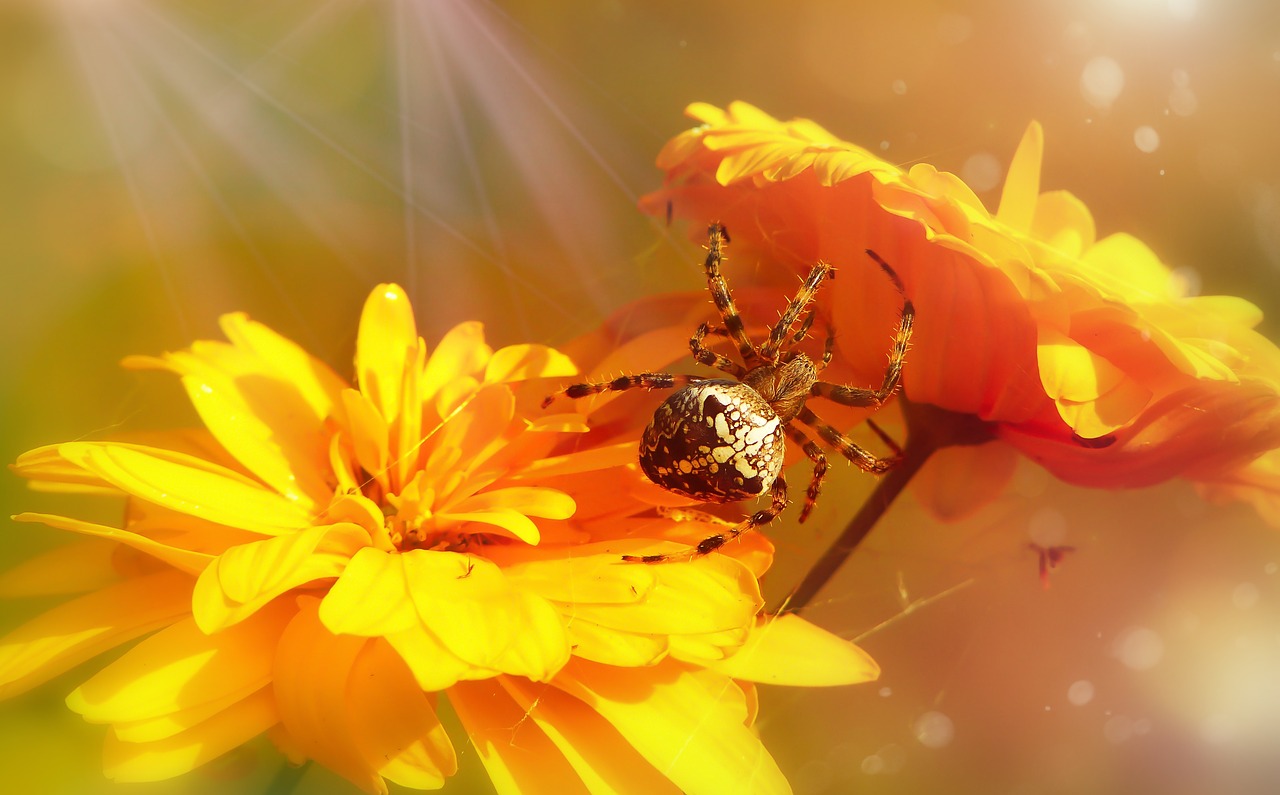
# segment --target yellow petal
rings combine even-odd
[[[1011,162],[1001,196],[997,219],[1016,230],[1025,232],[1031,229],[1039,193],[1040,177],[1044,143],[1043,129],[1038,122],[1031,122],[1025,132]]]
[[[327,629],[334,634],[347,634],[369,637],[385,635],[415,627],[418,623],[417,615],[409,596],[400,555],[369,547],[356,552],[320,604],[319,617]]]
[[[365,530],[357,525],[342,524],[318,527],[231,548],[217,558],[199,577],[192,598],[193,613],[202,631],[209,633],[217,632],[244,619],[279,595],[291,589],[319,579],[338,577],[352,556],[368,544],[369,538]]]
[[[781,616],[760,616],[747,641],[732,657],[711,666],[714,670],[733,678],[769,684],[807,686],[825,686],[854,684],[874,680],[879,676],[880,668],[868,654],[852,643],[824,630],[792,613]]]
[[[76,442],[61,445],[60,452],[64,457],[132,495],[164,507],[221,524],[269,535],[287,532],[309,525],[309,516],[306,510],[282,496],[250,482],[233,472],[193,457],[116,445]]]
[[[417,349],[418,337],[411,305],[402,288],[394,284],[381,284],[374,288],[367,299],[361,316],[356,346],[356,370],[360,389],[380,412],[388,424],[400,415],[404,367],[410,351]]]
[[[668,662],[649,668],[620,670],[574,659],[554,684],[587,704],[613,726],[643,757],[685,793],[790,793],[790,787],[761,742],[747,726],[748,708],[742,692],[728,677],[706,670],[692,669]]]
[[[483,679],[498,675],[499,670],[480,668],[457,657],[437,638],[421,624],[417,624],[408,629],[387,634],[384,638],[411,670],[419,688],[427,692],[439,692],[452,687],[462,679]]]
[[[522,513],[514,510],[500,508],[487,511],[464,512],[458,513],[450,511],[439,514],[440,519],[455,522],[476,522],[491,525],[506,531],[513,537],[527,544],[536,545],[540,540],[540,533],[536,525]]]
[[[547,681],[567,661],[570,650],[561,618],[546,600],[512,586],[498,567],[486,559],[454,553],[416,550],[400,555],[410,593],[421,621],[453,654],[474,665],[528,677],[537,681]]]
[[[269,684],[275,643],[294,612],[293,605],[285,605],[263,612],[234,627],[212,636],[202,632],[191,618],[184,619],[143,640],[67,696],[67,705],[91,723],[134,722],[148,720],[216,701],[238,702]]]
[[[574,770],[591,793],[679,793],[674,785],[649,764],[598,714],[580,701],[557,689],[536,686],[526,680],[505,676],[497,678],[503,688],[547,736]]]
[[[192,578],[178,572],[166,572],[127,580],[62,604],[27,622],[0,638],[0,697],[6,697],[25,691],[106,650],[171,623],[189,613]]]
[[[11,517],[17,522],[38,522],[54,528],[121,543],[150,555],[188,574],[197,575],[207,567],[214,556],[164,544],[130,531],[61,516],[33,513],[24,513]]]
[[[247,742],[272,726],[278,719],[273,697],[269,689],[265,688],[183,732],[155,742],[139,743],[124,742],[109,733],[104,748],[104,773],[117,782],[142,782],[163,780],[184,774]]]
[[[389,432],[388,423],[366,394],[349,389],[342,392],[342,399],[350,425],[350,435],[357,461],[363,469],[385,488],[389,488],[389,482],[386,477],[389,459]]]
[[[574,515],[575,503],[571,497],[558,489],[543,487],[509,487],[486,491],[471,496],[456,505],[455,509],[459,511],[482,511],[497,508],[505,508],[517,511],[524,515],[550,519],[566,519]]]
[[[601,626],[582,617],[570,607],[565,610],[567,627],[574,656],[593,661],[620,667],[640,667],[654,664],[667,655],[670,645],[670,636],[628,632]]]
[[[548,346],[533,344],[520,344],[503,347],[495,351],[485,368],[484,383],[511,382],[544,377],[564,377],[578,375],[578,370],[569,357]]]
[[[483,323],[472,321],[459,324],[445,334],[427,361],[420,386],[424,402],[433,399],[446,385],[463,378],[476,378],[483,372],[492,354],[492,350],[484,341]],[[440,416],[446,416],[449,407],[442,407],[439,411]]]
[[[449,690],[449,698],[485,768],[498,795],[585,795],[589,792],[573,768],[537,724],[527,720],[525,711],[492,679],[474,682],[461,682]]]

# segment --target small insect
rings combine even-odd
[[[1050,572],[1060,564],[1067,554],[1076,551],[1073,546],[1058,545],[1045,547],[1031,542],[1028,546],[1037,553],[1039,577],[1044,590],[1048,590],[1050,586]]]
[[[749,337],[720,268],[729,239],[725,228],[717,223],[709,227],[705,269],[708,288],[723,323],[723,328],[702,322],[689,341],[694,360],[727,373],[732,379],[648,372],[601,382],[573,384],[543,400],[543,408],[562,395],[575,399],[608,391],[679,388],[657,409],[640,442],[639,463],[647,477],[660,487],[703,503],[724,503],[771,495],[770,506],[705,539],[684,554],[624,556],[624,560],[649,563],[683,560],[713,552],[743,533],[773,521],[788,505],[786,480],[781,476],[787,437],[800,446],[815,466],[799,521],[805,521],[816,503],[828,466],[825,455],[801,424],[865,472],[884,473],[901,459],[900,448],[887,457],[876,457],[817,416],[805,403],[814,396],[848,406],[878,408],[897,390],[912,330],[915,311],[896,272],[873,251],[866,252],[888,276],[904,300],[883,381],[876,390],[822,382],[818,377],[833,359],[834,330],[829,331],[821,360],[816,363],[794,347],[808,335],[815,313],[807,310],[822,282],[833,274],[831,264],[817,262],[763,343],[757,346]],[[742,364],[705,346],[709,337],[726,338],[736,344]]]

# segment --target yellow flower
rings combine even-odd
[[[457,325],[429,351],[400,287],[380,284],[367,300],[358,332],[354,387],[293,343],[238,313],[222,318],[229,343],[202,341],[181,352],[126,360],[131,367],[163,369],[178,374],[206,429],[163,434],[160,442],[69,442],[22,455],[14,468],[40,488],[127,497],[121,527],[42,513],[14,517],[88,537],[30,561],[0,578],[0,593],[61,593],[71,598],[0,639],[0,696],[22,692],[108,649],[143,638],[73,691],[66,703],[90,722],[107,724],[105,772],[121,782],[179,776],[265,732],[291,761],[316,760],[368,792],[387,792],[386,779],[411,788],[439,788],[456,769],[455,749],[436,715],[441,696],[451,703],[500,792],[579,789],[626,792],[787,792],[786,780],[752,731],[756,683],[826,685],[874,679],[876,665],[856,647],[794,617],[764,617],[758,582],[771,557],[763,538],[685,563],[651,566],[622,563],[619,554],[673,546],[668,539],[705,536],[707,528],[653,517],[651,490],[635,467],[635,437],[618,441],[583,414],[542,412],[537,401],[576,368],[565,355],[540,345],[487,346],[479,323]]]
[[[864,250],[873,249],[895,266],[916,308],[915,332],[902,383],[907,398],[977,420],[1009,445],[946,451],[956,466],[926,469],[917,492],[932,492],[944,513],[962,513],[999,487],[1019,450],[1067,481],[1094,486],[1142,486],[1179,475],[1256,502],[1277,500],[1280,464],[1258,456],[1280,445],[1280,349],[1253,330],[1261,313],[1243,298],[1184,296],[1181,283],[1144,243],[1124,233],[1097,239],[1093,219],[1084,204],[1066,191],[1040,192],[1041,128],[1031,124],[1013,160],[998,211],[992,214],[961,180],[924,163],[903,170],[803,119],[782,122],[740,101],[723,110],[699,103],[687,110],[701,124],[671,140],[658,157],[666,185],[641,201],[646,211],[691,219],[695,238],[710,218],[727,224],[740,258],[760,257],[787,273],[806,273],[814,260],[825,259],[839,268],[824,311],[839,333],[837,361],[853,383],[877,383],[898,302],[880,273],[868,265]],[[983,484],[974,472],[1000,473]]]

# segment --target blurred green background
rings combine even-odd
[[[244,309],[347,372],[363,296],[378,281],[397,280],[409,291],[429,341],[461,319],[483,319],[492,342],[561,341],[589,330],[625,300],[667,289],[700,289],[697,247],[634,209],[637,197],[660,184],[652,160],[665,140],[690,124],[680,113],[688,102],[746,100],[779,117],[805,116],[901,165],[924,160],[961,175],[992,208],[1010,155],[1030,119],[1045,124],[1044,188],[1073,190],[1094,212],[1100,234],[1126,230],[1142,237],[1199,292],[1243,295],[1265,309],[1264,332],[1280,337],[1280,9],[1270,2],[999,0],[969,3],[469,2],[135,2],[52,0],[0,5],[0,311],[0,459],[42,444],[192,421],[172,380],[120,370],[123,355],[171,350],[217,334],[218,314]],[[1023,464],[1008,495],[962,524],[938,525],[908,499],[893,510],[809,617],[865,645],[885,668],[881,683],[836,691],[763,690],[760,730],[799,793],[1263,793],[1280,785],[1274,739],[1280,731],[1280,543],[1247,509],[1206,507],[1184,483],[1124,494],[1069,489]],[[60,704],[84,670],[0,706],[0,779],[9,791],[68,793],[262,792],[280,761],[264,744],[176,783],[115,787],[98,772],[101,727],[85,726]],[[783,554],[767,585],[780,598],[854,510],[867,480],[839,466],[813,521],[800,529],[792,517],[771,532]],[[9,524],[0,555],[4,567],[58,540],[34,527]],[[31,494],[13,477],[0,479],[4,511],[65,509],[69,501]],[[1031,541],[1075,545],[1047,591],[1040,588]],[[459,741],[465,770],[451,791],[485,791],[473,753]],[[313,770],[299,792],[347,792],[345,783]],[[42,605],[28,600],[0,608],[0,625],[10,628]]]

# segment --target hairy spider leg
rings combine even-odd
[[[799,517],[799,522],[804,523],[815,506],[828,468],[828,462],[820,447],[799,428],[794,425],[788,425],[786,429],[789,437],[801,447],[813,464],[813,474],[806,493],[806,500]]]
[[[769,523],[782,513],[788,503],[786,482],[780,475],[774,481],[771,488],[771,503],[769,507],[754,513],[743,521],[721,533],[709,536],[686,552],[648,555],[622,555],[623,561],[655,564],[676,561],[688,561],[716,551],[742,534]]]
[[[624,391],[636,388],[652,389],[670,389],[711,380],[705,377],[688,375],[663,373],[642,373],[620,377],[609,381],[573,384],[544,398],[540,406],[545,409],[560,396],[564,396],[575,399],[606,392]]]
[[[898,325],[888,357],[888,364],[880,387],[874,390],[819,381],[814,384],[810,391],[812,395],[824,398],[843,405],[858,407],[881,407],[897,389],[910,342],[914,320],[914,306],[910,299],[906,297],[904,287],[896,272],[873,251],[867,250],[868,254],[885,272],[903,297],[903,303]]]
[[[794,297],[790,301],[779,320],[772,328],[768,340],[759,348],[759,356],[766,361],[776,361],[779,351],[791,333],[792,328],[813,299],[822,282],[833,269],[831,265],[820,260],[813,267]]]
[[[797,419],[812,428],[824,442],[862,470],[871,473],[880,474],[886,472],[902,460],[900,454],[882,458],[876,456],[858,445],[833,426],[823,420],[806,406],[797,414]]]
[[[727,332],[719,327],[713,328],[709,323],[703,322],[690,340],[690,349],[694,357],[699,363],[719,369],[732,375],[736,380],[741,380],[746,371],[743,367],[729,358],[707,348],[703,342],[708,335],[725,336]]]
[[[726,281],[720,270],[720,266],[724,258],[723,249],[728,243],[728,237],[724,226],[718,223],[712,223],[708,231],[707,256],[704,263],[709,292],[729,334],[737,345],[744,362],[749,366],[758,361],[757,350],[747,335],[744,324],[734,302]]]

